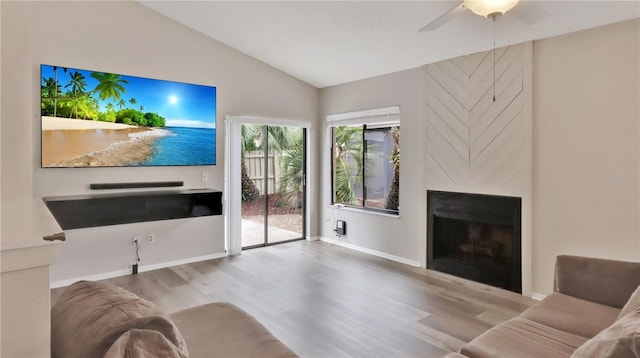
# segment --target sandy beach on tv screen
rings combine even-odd
[[[119,123],[115,123],[99,121],[75,119],[42,116],[42,131],[51,130],[78,130],[101,129],[118,129],[137,128],[139,127]]]
[[[42,167],[86,167],[136,165],[145,160],[153,153],[153,143],[156,138],[167,134],[167,130],[133,126],[124,124],[87,120],[50,117],[42,117]]]

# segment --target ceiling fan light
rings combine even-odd
[[[511,9],[517,4],[519,0],[464,0],[464,6],[476,14],[481,16],[488,17],[494,17],[498,15],[502,15]]]

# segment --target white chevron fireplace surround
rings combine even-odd
[[[426,90],[425,106],[426,120],[425,186],[427,190],[512,196],[522,198],[521,223],[522,259],[522,293],[530,296],[532,292],[532,74],[532,41],[521,44],[497,49],[495,55],[495,102],[493,101],[494,87],[494,57],[491,51],[456,58],[424,66]],[[424,255],[426,264],[427,251],[425,247]]]

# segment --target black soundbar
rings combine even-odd
[[[169,187],[177,187],[185,185],[183,181],[166,181],[164,182],[143,182],[121,183],[94,183],[90,184],[90,189],[94,190],[117,189],[143,188]]]

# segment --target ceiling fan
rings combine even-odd
[[[434,31],[459,15],[469,10],[478,15],[495,20],[506,12],[514,8],[520,0],[466,0],[450,2],[456,5],[418,31],[425,32]],[[530,24],[545,16],[538,8],[536,12],[526,11],[530,14],[527,16],[519,16],[524,22]],[[527,5],[531,5],[532,1],[526,1]]]
[[[493,61],[493,102],[496,102],[496,94],[495,89],[496,79],[495,66],[496,62],[495,49],[495,20],[511,9],[517,4],[519,0],[463,0],[465,1],[458,2],[456,6],[419,30],[420,32],[432,31],[438,28],[459,14],[467,9],[471,10],[475,14],[489,18],[493,20],[494,24]]]

